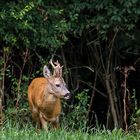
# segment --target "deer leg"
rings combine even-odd
[[[33,111],[32,114],[33,121],[35,126],[36,131],[38,132],[41,127],[41,123],[39,118],[39,114],[35,111]]]
[[[47,122],[44,118],[41,112],[39,115],[39,116],[42,128],[46,130],[48,133],[48,129]]]
[[[51,122],[51,123],[53,127],[53,128],[57,129],[55,128],[59,128],[59,119],[58,117],[55,121]]]
[[[30,96],[29,97],[30,98],[29,102],[30,100],[29,104],[30,108],[33,121],[34,122],[33,125],[35,124],[36,131],[38,132],[38,129],[40,129],[40,123],[38,110],[34,105]]]

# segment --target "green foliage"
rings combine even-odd
[[[78,128],[80,126],[81,128],[85,128],[86,124],[88,120],[87,119],[87,110],[89,105],[88,103],[89,97],[88,93],[88,89],[84,89],[82,92],[78,93],[75,97],[76,103],[70,106],[66,104],[64,104],[64,108],[69,108],[70,110],[68,114],[69,115],[65,115],[65,113],[63,114],[62,119],[62,124],[66,127]]]
[[[6,46],[10,46],[10,48],[14,48],[13,47],[21,49],[27,47],[32,50],[37,50],[41,48],[46,48],[53,53],[62,46],[66,45],[69,41],[69,35],[76,37],[82,37],[83,34],[93,29],[96,29],[101,39],[109,39],[110,37],[109,32],[113,32],[122,31],[128,33],[127,31],[131,31],[135,26],[135,24],[138,20],[140,13],[139,7],[140,3],[138,0],[132,1],[126,1],[124,0],[116,2],[112,0],[103,2],[98,0],[94,2],[88,1],[77,0],[75,1],[56,2],[44,1],[33,1],[27,2],[23,1],[13,2],[4,2],[0,6],[1,6],[0,19],[0,27],[1,25],[0,34],[1,46],[5,47]],[[125,49],[129,52],[135,47],[129,46],[131,45],[124,46],[124,44],[121,44],[122,48],[120,49]],[[138,51],[138,47],[136,46],[135,52]],[[129,42],[130,38],[128,38],[125,42]],[[124,34],[122,34],[123,39]]]
[[[110,29],[115,31],[116,29],[125,30],[129,30],[133,29],[135,24],[138,19],[138,15],[140,14],[140,10],[139,8],[140,2],[136,0],[137,1],[127,1],[123,0],[116,2],[115,2],[112,0],[108,1],[100,2],[102,1],[96,1],[95,8],[96,11],[97,9],[97,15],[93,20],[95,26],[98,26],[99,32],[102,34],[107,33]]]
[[[14,2],[6,3],[5,5],[1,5],[0,19],[1,30],[0,34],[0,38],[7,44],[7,43],[11,46],[21,47],[21,46],[36,47],[49,47],[47,46],[55,47],[59,47],[65,44],[68,40],[67,34],[80,35],[86,29],[93,28],[97,28],[100,34],[104,34],[104,38],[108,36],[105,34],[111,30],[119,30],[117,29],[129,30],[133,29],[137,21],[140,14],[140,10],[139,8],[140,2],[136,0],[134,1],[126,1],[124,0],[116,2],[113,2],[113,0],[103,2],[99,1],[91,2],[93,1],[75,1],[55,2],[43,1],[37,2],[33,1],[29,2],[20,1],[16,3]]]
[[[29,4],[24,7],[24,8],[19,11],[16,11],[14,8],[11,13],[10,12],[11,17],[15,18],[18,22],[18,20],[23,20],[24,16],[25,16],[29,13],[28,12],[32,10],[34,6],[34,3],[33,2],[29,2]],[[26,22],[25,26],[22,26],[26,28],[25,29],[27,28],[27,24]]]
[[[92,50],[98,45],[101,50],[103,45],[99,46],[99,44],[104,44],[105,48],[106,48],[102,56],[98,55],[96,58],[101,59],[108,60],[108,56],[111,46],[107,47],[110,43],[114,45],[114,57],[118,59],[126,59],[127,55],[131,53],[135,56],[139,57],[139,35],[140,31],[136,28],[140,15],[140,0],[122,0],[118,1],[110,0],[106,1],[96,0],[90,0],[82,1],[84,0],[58,1],[46,1],[42,0],[32,1],[24,1],[20,0],[18,1],[1,1],[0,6],[0,40],[1,48],[0,53],[9,55],[8,62],[6,66],[6,80],[10,81],[10,85],[6,85],[5,91],[11,92],[5,95],[7,99],[6,104],[9,107],[6,112],[8,115],[13,114],[16,100],[18,100],[19,104],[19,117],[22,113],[22,108],[27,110],[28,106],[27,101],[27,87],[30,79],[42,75],[41,72],[42,66],[46,61],[46,59],[51,58],[55,54],[58,49],[61,52],[62,47],[68,46],[65,51],[70,56],[65,56],[71,61],[70,66],[80,60],[80,55],[85,56],[86,50],[90,41],[94,44],[90,46]],[[68,115],[66,122],[71,122],[67,125],[84,125],[86,121],[86,115],[89,97],[86,90],[84,90],[75,96],[76,103],[71,105],[72,111]],[[95,67],[97,62],[93,61],[94,56],[98,54],[94,51],[90,51],[88,60],[91,67]],[[27,48],[29,53],[24,64],[24,55]],[[4,64],[5,61],[3,55],[0,60],[0,66]],[[118,33],[116,38],[111,40],[115,33]],[[1,69],[0,79],[3,75],[2,66]],[[71,53],[72,46],[76,49]],[[23,73],[20,76],[21,68]],[[74,58],[74,54],[78,55]],[[116,63],[111,65],[112,66],[116,65]],[[113,44],[112,42],[117,41]],[[63,54],[60,53],[59,56]],[[80,75],[76,73],[75,75]]]
[[[133,113],[131,117],[131,127],[129,128],[132,128],[137,131],[139,131],[140,128],[139,124],[140,126],[140,121],[139,123],[140,119],[139,121],[140,117],[140,110],[138,106],[137,98],[136,97],[136,92],[134,88],[133,90],[133,94],[132,99],[134,103],[133,104]]]

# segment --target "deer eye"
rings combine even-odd
[[[60,87],[60,84],[56,84],[56,87]]]

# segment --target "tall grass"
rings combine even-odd
[[[89,130],[82,128],[77,129],[79,130],[72,129],[65,127],[62,126],[60,129],[56,130],[51,130],[48,132],[43,131],[45,130],[41,130],[37,133],[31,124],[25,124],[24,126],[20,126],[19,123],[14,123],[10,121],[8,121],[1,127],[0,136],[0,140],[138,140],[140,139],[140,135],[137,133],[125,133],[120,129],[114,129],[113,131],[96,129],[92,130],[89,131]]]

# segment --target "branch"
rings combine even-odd
[[[107,98],[107,95],[106,95],[102,92],[98,90],[98,89],[84,81],[80,80],[78,81],[81,82],[85,84],[85,85],[89,85],[88,86],[96,91],[104,97]]]

